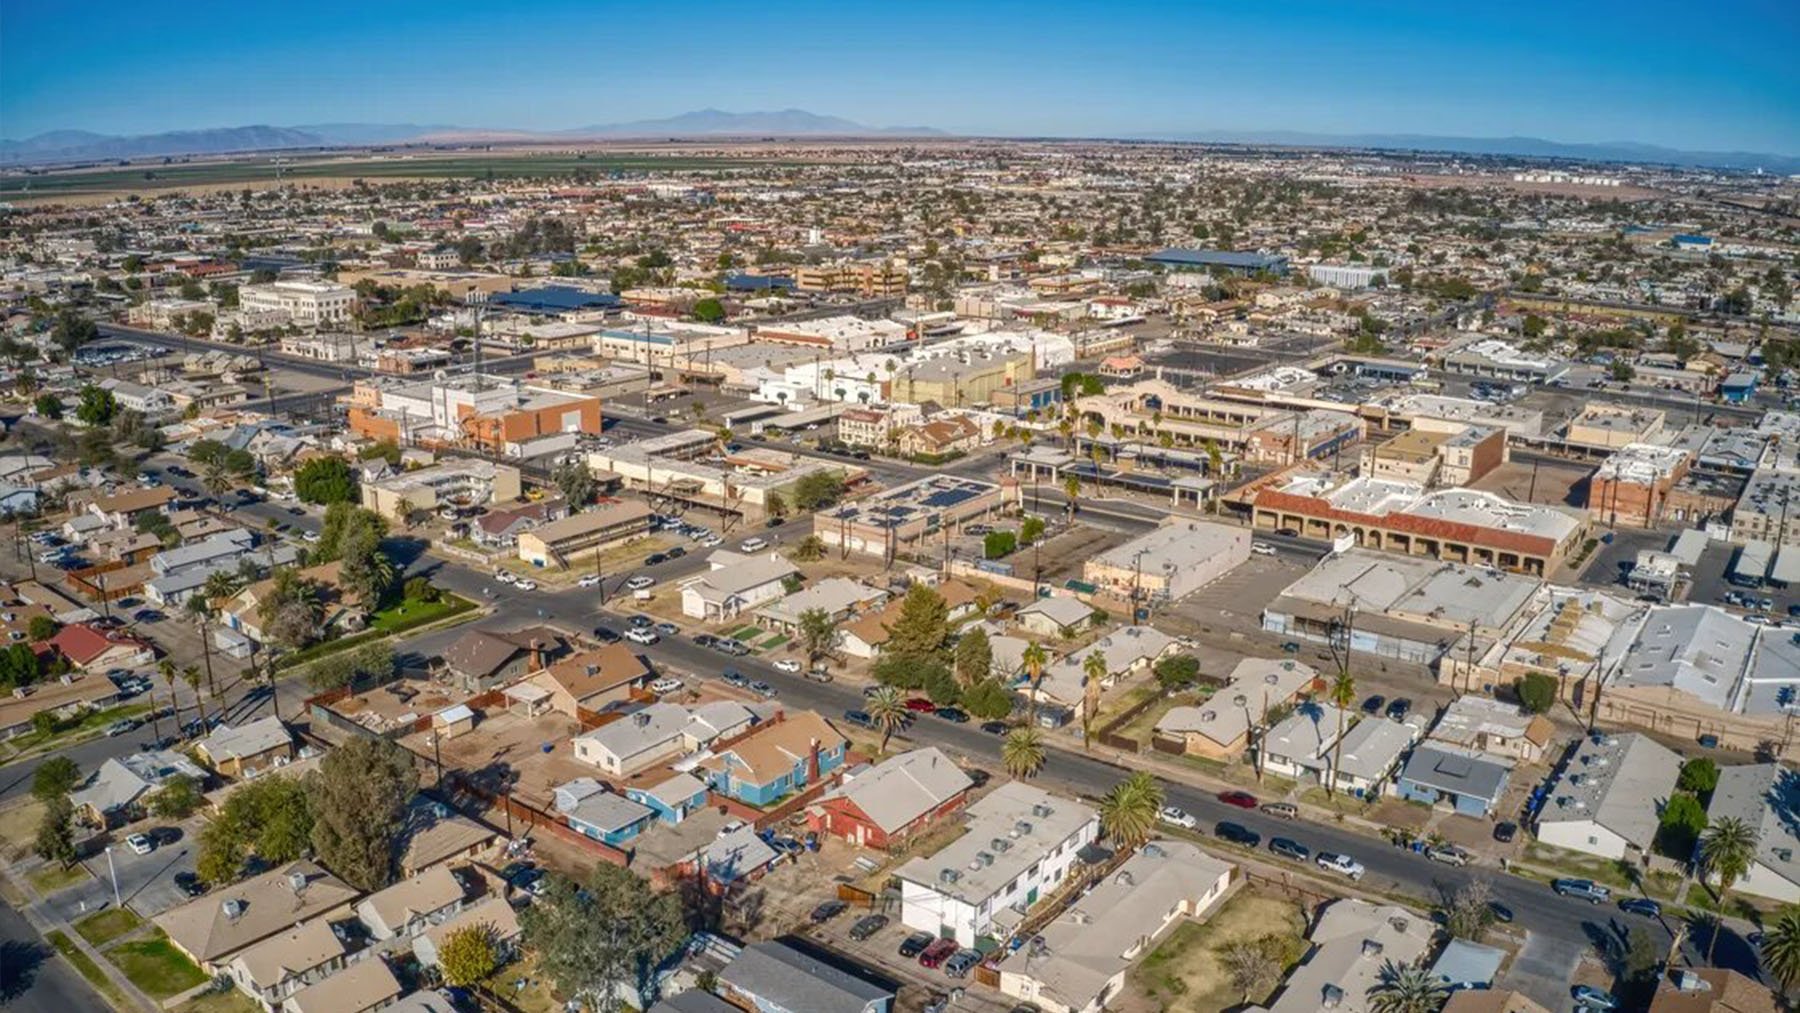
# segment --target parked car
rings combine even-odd
[[[968,714],[957,707],[940,707],[933,712],[938,718],[955,723],[966,723],[970,720]]]
[[[1254,554],[1270,556],[1275,555],[1277,551],[1274,546],[1268,543],[1259,541],[1252,543],[1251,550]]]
[[[1387,705],[1384,712],[1388,718],[1397,721],[1402,721],[1407,715],[1411,706],[1411,701],[1406,698],[1396,698]]]
[[[653,586],[656,582],[655,578],[645,575],[635,575],[626,581],[626,586],[633,591],[644,590]]]
[[[193,872],[177,872],[173,878],[173,883],[189,898],[202,896],[209,887]]]
[[[657,622],[653,628],[658,634],[665,637],[674,637],[680,635],[680,629],[676,624],[669,622]]]
[[[1364,713],[1372,716],[1380,712],[1386,701],[1384,696],[1377,694],[1370,696],[1362,702],[1361,709]]]
[[[982,960],[979,950],[972,949],[961,949],[945,962],[943,969],[947,976],[953,978],[963,978]]]
[[[1218,793],[1218,800],[1226,804],[1245,809],[1254,809],[1258,807],[1258,802],[1255,796],[1248,792],[1237,790],[1231,790]]]
[[[1496,824],[1493,834],[1495,840],[1502,843],[1510,843],[1516,835],[1517,825],[1510,821],[1503,821]]]
[[[1273,802],[1261,806],[1259,810],[1268,815],[1278,818],[1291,820],[1299,818],[1299,810],[1293,804],[1284,802]]]
[[[1355,881],[1360,880],[1364,874],[1365,870],[1362,864],[1349,856],[1336,853],[1320,852],[1314,861],[1321,868],[1341,874]]]
[[[792,659],[783,659],[774,663],[774,667],[779,671],[790,673],[797,673],[801,671],[802,666],[799,661]]]
[[[726,669],[721,672],[721,680],[728,685],[738,688],[747,688],[750,682],[742,673],[735,669]]]
[[[823,684],[834,682],[834,676],[824,665],[816,665],[805,672],[805,679]]]
[[[1458,846],[1446,844],[1429,848],[1425,853],[1428,859],[1445,864],[1459,867],[1468,865],[1472,859],[1470,853]]]
[[[973,786],[978,789],[985,786],[991,779],[991,774],[984,769],[972,767],[965,767],[964,772],[969,778]]]
[[[708,633],[698,633],[692,639],[694,643],[698,646],[710,648],[714,646],[719,638],[712,634]]]
[[[1301,843],[1285,837],[1275,837],[1270,839],[1269,850],[1273,853],[1282,857],[1304,862],[1311,857],[1310,849]]]
[[[847,903],[841,900],[832,899],[824,902],[815,907],[810,914],[810,920],[815,924],[822,924],[836,917],[848,908]]]
[[[1259,846],[1261,842],[1260,834],[1234,822],[1222,821],[1215,825],[1214,834],[1220,839],[1247,847],[1254,848]]]
[[[1659,903],[1651,898],[1623,898],[1618,905],[1622,912],[1653,918],[1661,918],[1662,911]]]
[[[668,560],[672,560],[684,557],[687,553],[686,548],[681,546],[674,546],[665,551],[664,554]]]
[[[109,738],[134,731],[139,725],[138,721],[131,719],[122,719],[107,726],[105,733]]]
[[[1490,901],[1488,907],[1489,911],[1495,920],[1504,923],[1510,923],[1515,919],[1512,910],[1505,905],[1497,901]]]
[[[578,581],[576,585],[580,588],[595,588],[599,586],[602,579],[600,575],[596,574],[583,575]]]
[[[758,680],[749,683],[748,688],[762,697],[771,699],[777,696],[777,690],[771,685],[765,681]]]
[[[914,697],[906,699],[904,706],[909,711],[917,713],[931,713],[937,711],[937,705],[927,698],[921,697]]]
[[[910,959],[917,957],[934,942],[935,937],[929,933],[923,932],[916,932],[907,936],[899,946],[897,951],[899,956]]]
[[[1597,904],[1611,900],[1610,888],[1586,879],[1566,878],[1559,878],[1552,881],[1552,889],[1559,895],[1586,900],[1593,904]]]
[[[861,728],[874,729],[874,721],[869,713],[859,710],[846,710],[843,714],[843,720],[847,723]]]
[[[156,843],[150,836],[141,833],[128,836],[126,843],[133,852],[139,855],[148,855],[155,849]]]
[[[661,638],[652,630],[634,627],[623,634],[626,639],[638,644],[647,646],[657,644]]]
[[[1191,830],[1197,829],[1198,825],[1196,818],[1179,807],[1173,806],[1164,806],[1159,813],[1159,818],[1165,823]]]
[[[1608,1011],[1617,1008],[1618,1001],[1610,992],[1588,985],[1577,985],[1572,990],[1572,994],[1578,1007],[1588,1010]]]
[[[593,631],[594,639],[603,644],[617,643],[623,638],[617,631],[605,626],[596,626]]]
[[[988,734],[1005,736],[1011,729],[1011,726],[1003,721],[990,721],[982,723],[979,727],[981,731]]]
[[[889,918],[882,914],[871,914],[858,919],[849,931],[850,938],[857,941],[865,941],[872,937],[888,924]]]
[[[683,684],[680,679],[672,677],[662,677],[653,681],[650,685],[651,691],[660,695],[664,695],[676,692],[683,688]]]
[[[938,939],[929,944],[918,956],[918,961],[921,966],[930,969],[935,969],[941,966],[949,957],[960,949],[959,944],[953,939]]]
[[[759,552],[767,548],[769,544],[766,539],[759,537],[752,537],[741,542],[739,547],[742,552],[747,553],[754,553]]]
[[[517,590],[529,592],[536,590],[538,586],[535,581],[528,579],[520,579],[514,584]]]
[[[652,628],[655,624],[655,620],[651,617],[641,613],[630,616],[627,620],[628,625],[633,628],[645,629]]]
[[[652,567],[666,562],[668,557],[663,553],[653,553],[644,559],[642,565],[645,567]]]

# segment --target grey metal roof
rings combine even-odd
[[[1585,738],[1552,782],[1538,822],[1542,823],[1594,821],[1643,850],[1648,850],[1658,828],[1660,807],[1672,795],[1682,762],[1677,754],[1646,736],[1633,733]]]
[[[1793,884],[1800,884],[1800,774],[1778,762],[1723,767],[1706,812],[1710,823],[1715,823],[1726,817],[1738,818],[1757,832],[1757,864]]]
[[[1474,798],[1497,800],[1509,778],[1512,768],[1511,762],[1463,750],[1422,744],[1415,749],[1405,764],[1402,775],[1407,780],[1441,791]]]
[[[761,1000],[765,1007],[819,1013],[860,1013],[872,1004],[891,1001],[895,993],[891,990],[824,962],[782,942],[758,942],[750,945],[718,975],[721,982],[738,991]]]
[[[889,758],[822,797],[820,801],[842,797],[853,803],[886,833],[900,830],[972,786],[968,775],[936,747],[925,747]]]

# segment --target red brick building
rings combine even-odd
[[[808,826],[818,833],[835,835],[857,845],[886,850],[964,809],[973,785],[969,775],[933,746],[895,756],[852,776],[847,774],[840,785],[807,808]]]

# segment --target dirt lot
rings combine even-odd
[[[508,787],[517,798],[542,809],[551,805],[553,787],[577,777],[596,774],[595,768],[574,760],[568,740],[581,729],[577,721],[553,712],[530,720],[502,710],[489,711],[472,731],[458,737],[445,739],[439,744],[445,769],[460,769],[475,782],[489,787]],[[433,756],[433,746],[426,733],[406,737],[404,744],[418,755],[429,758]],[[547,753],[542,746],[554,744]]]
[[[1080,577],[1083,562],[1129,540],[1128,534],[1077,524],[1045,541],[1037,551],[1046,581],[1059,584],[1066,579]],[[1011,557],[1016,572],[1028,578],[1034,562],[1032,549],[1025,549]]]
[[[421,716],[435,713],[466,699],[466,695],[430,681],[403,679],[374,690],[347,698],[333,705],[331,709],[342,716],[379,732],[384,732],[398,725],[410,723]]]
[[[1265,1002],[1290,967],[1297,963],[1305,948],[1306,913],[1294,902],[1250,888],[1241,889],[1205,921],[1185,921],[1174,928],[1128,976],[1127,990],[1108,1007],[1126,1013],[1167,1009],[1219,1010],[1236,1007],[1246,999],[1242,992],[1234,989],[1222,961],[1223,950],[1231,944],[1273,937],[1270,946],[1278,949],[1282,973],[1248,996],[1252,1002]]]
[[[1501,465],[1474,484],[1472,488],[1494,492],[1520,502],[1577,507],[1585,507],[1588,481],[1596,468],[1587,465],[1539,463],[1534,471],[1532,462],[1514,461]]]

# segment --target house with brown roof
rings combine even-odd
[[[346,948],[326,918],[317,917],[244,948],[226,966],[224,971],[242,991],[257,1001],[267,1010],[276,1010],[292,994],[341,970],[348,958]]]
[[[528,677],[526,681],[551,693],[549,707],[569,717],[579,717],[579,710],[600,711],[609,704],[627,701],[632,688],[647,683],[654,673],[645,661],[624,644],[615,643],[574,655]]]
[[[455,916],[426,930],[414,941],[413,951],[421,966],[428,968],[439,966],[439,952],[445,940],[453,933],[472,926],[485,926],[491,933],[491,940],[503,961],[508,960],[516,953],[518,942],[522,934],[516,911],[502,896],[491,894],[486,899],[465,908]]]
[[[321,609],[320,630],[346,632],[360,630],[367,622],[367,611],[358,595],[344,588],[341,581],[342,561],[333,561],[299,570],[300,577],[317,586]],[[219,610],[223,625],[259,643],[266,639],[262,628],[261,605],[274,591],[276,579],[272,576],[245,587]]]
[[[491,548],[507,548],[516,547],[519,535],[568,516],[567,504],[559,497],[548,497],[542,500],[503,508],[490,509],[475,521],[470,530],[471,538],[480,545]]]
[[[892,625],[898,620],[904,598],[897,595],[881,609],[863,614],[840,626],[839,649],[852,657],[871,659],[879,656],[889,638]],[[960,580],[947,580],[937,585],[936,589],[945,602],[948,620],[954,624],[980,610],[980,593],[972,586]]]
[[[194,751],[201,762],[216,773],[230,778],[243,778],[292,759],[294,751],[291,734],[279,718],[271,715],[234,727],[228,724],[221,724],[195,746]]]
[[[405,940],[416,937],[432,925],[438,925],[462,909],[465,897],[464,886],[448,865],[438,864],[425,869],[366,897],[355,906],[356,914],[376,941]]]
[[[86,671],[102,671],[116,667],[126,668],[151,664],[155,661],[155,649],[150,643],[127,633],[101,629],[79,623],[65,626],[48,641],[49,645],[76,667]]]
[[[283,1005],[283,1013],[364,1013],[391,1005],[402,996],[404,989],[382,956],[375,955],[293,994]]]
[[[970,450],[979,445],[981,438],[980,426],[968,417],[958,415],[935,418],[922,424],[906,427],[899,431],[897,442],[900,453],[907,456],[939,455]]]
[[[464,634],[443,651],[442,659],[454,684],[467,693],[476,694],[513,681],[531,672],[543,669],[554,659],[567,652],[568,646],[563,633],[546,626],[534,626],[510,631],[475,629]]]
[[[98,497],[88,504],[88,512],[117,529],[125,529],[133,526],[138,516],[147,512],[166,512],[168,505],[175,497],[174,491],[166,486],[136,488],[111,495]]]
[[[1767,987],[1733,970],[1721,968],[1681,969],[1672,970],[1663,976],[1649,1008],[1649,1013],[1775,1013],[1782,1008],[1775,994]]]
[[[760,724],[738,739],[713,745],[713,756],[701,761],[694,771],[706,779],[713,790],[753,806],[766,807],[783,797],[829,778],[846,760],[848,740],[823,717],[812,711],[800,711]]]
[[[157,915],[153,920],[175,947],[210,973],[223,973],[236,955],[252,946],[314,918],[344,909],[356,898],[358,891],[311,861],[297,860],[240,882],[221,887],[200,898]]]
[[[400,837],[400,867],[402,875],[409,876],[436,865],[449,865],[470,862],[497,844],[501,835],[500,831],[481,823],[421,793],[410,802]]]

